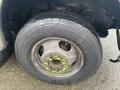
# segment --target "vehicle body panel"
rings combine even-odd
[[[6,42],[4,34],[2,27],[1,20],[1,13],[2,1],[4,0],[0,0],[0,52],[6,48]]]

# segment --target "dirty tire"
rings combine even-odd
[[[53,13],[55,14],[49,14],[37,16],[37,18],[34,18],[27,23],[20,31],[17,36],[15,44],[15,48],[16,56],[17,57],[19,62],[23,67],[24,69],[39,79],[50,83],[57,84],[67,84],[79,82],[79,81],[84,80],[94,74],[95,74],[99,67],[101,63],[102,59],[102,48],[100,42],[94,29],[91,25],[87,23],[83,20],[77,17],[74,15],[69,16],[69,14],[66,15],[65,13],[64,15]],[[56,37],[63,38],[69,40],[75,44],[81,49],[82,49],[84,56],[84,64],[80,70],[73,75],[69,76],[70,77],[61,78],[53,76],[50,76],[46,75],[38,70],[31,59],[31,50],[34,44],[41,40],[45,38],[49,38],[50,37]],[[55,17],[55,18],[52,17],[56,16]]]

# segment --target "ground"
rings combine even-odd
[[[109,36],[107,38],[101,39],[102,44],[103,48],[103,57],[102,66],[101,64],[100,68],[96,74],[87,80],[81,82],[76,84],[68,85],[52,85],[44,82],[37,79],[31,75],[25,72],[22,68],[18,63],[15,57],[16,56],[12,56],[5,65],[1,68],[0,69],[0,90],[120,90],[120,62],[118,63],[113,63],[108,60],[112,59],[116,59],[120,53],[119,52],[117,48],[116,39],[115,30],[109,30],[111,31]]]

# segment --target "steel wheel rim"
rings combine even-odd
[[[70,41],[66,39],[55,37],[48,37],[50,38],[46,38],[39,41],[35,44],[34,43],[33,47],[31,51],[31,58],[34,65],[37,69],[39,71],[43,73],[44,75],[56,77],[67,77],[75,74],[79,71],[80,71],[83,66],[84,62],[84,58],[82,50],[76,45]],[[53,64],[54,63],[57,62],[55,65]],[[52,64],[52,61],[55,61],[53,62]],[[41,49],[42,47],[42,51]]]

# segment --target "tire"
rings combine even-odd
[[[94,74],[98,69],[101,63],[102,59],[102,48],[99,40],[96,33],[95,32],[94,28],[89,24],[77,16],[76,16],[73,14],[54,13],[50,13],[49,15],[48,13],[46,14],[40,15],[32,19],[22,28],[18,34],[16,39],[15,46],[16,57],[17,57],[19,62],[23,67],[24,69],[36,77],[41,80],[43,80],[49,83],[58,84],[67,84],[76,83],[82,80],[84,80]],[[84,55],[84,63],[80,70],[75,73],[74,74],[67,77],[62,77],[50,76],[43,73],[42,71],[38,70],[38,69],[31,58],[31,52],[33,47],[37,42],[50,37],[56,37],[63,38],[70,41],[75,44],[75,45],[81,49]]]
[[[0,67],[2,67],[12,55],[13,51],[11,47],[12,46],[7,46],[7,48],[0,52]]]
[[[12,37],[10,34],[6,36],[9,37],[9,41],[7,38],[7,43],[8,43],[6,48],[2,51],[0,53],[0,67],[2,67],[8,60],[12,55],[14,50],[13,47],[14,49],[13,39],[12,41]]]
[[[117,40],[118,49],[120,50],[120,32],[117,28],[116,32]]]

